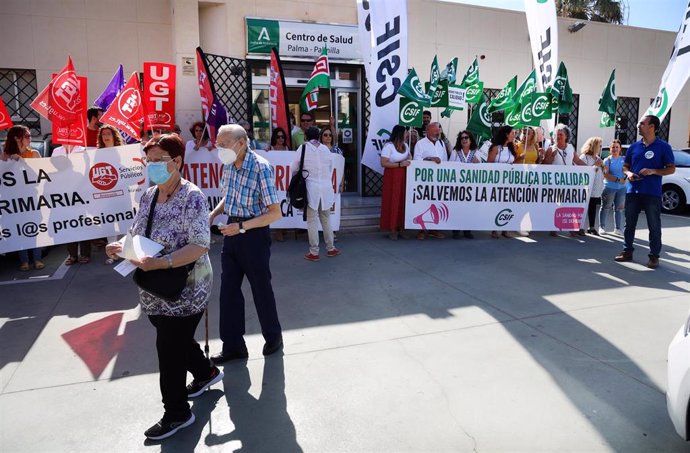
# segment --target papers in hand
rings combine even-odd
[[[129,233],[119,241],[122,245],[122,250],[118,255],[125,260],[113,268],[123,276],[126,276],[136,269],[135,265],[129,262],[129,260],[139,260],[146,256],[156,256],[163,248],[163,246],[143,236],[139,235],[133,236]]]

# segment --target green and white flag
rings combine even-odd
[[[407,127],[421,127],[423,123],[423,107],[417,102],[413,100],[401,97],[399,103],[399,117],[398,124]]]
[[[437,56],[434,56],[431,67],[430,72],[430,78],[429,85],[427,89],[427,93],[432,99],[432,104],[433,106],[434,95],[437,89],[441,76],[438,63]]]
[[[464,88],[467,88],[480,82],[478,61],[476,58],[473,62],[468,68],[462,79],[460,86]],[[480,97],[477,101],[478,101],[482,98]]]
[[[405,80],[398,90],[399,95],[419,102],[423,106],[428,108],[431,104],[431,98],[424,90],[415,69],[413,67],[408,74]]]
[[[513,98],[515,104],[523,105],[529,102],[531,95],[537,91],[536,76],[535,70],[533,70],[530,75],[526,78],[517,90]]]
[[[448,63],[440,75],[440,80],[447,80],[449,84],[453,84],[456,82],[457,72],[458,61],[458,57],[456,57]]]
[[[608,113],[610,115],[615,115],[617,98],[615,91],[615,69],[613,69],[608,82],[599,100],[599,111]]]
[[[448,107],[448,82],[445,80],[440,80],[434,93],[432,97],[431,106],[434,107]],[[426,81],[425,86],[426,91],[429,92],[430,90],[430,83]]]
[[[520,124],[526,126],[539,126],[542,119],[549,119],[552,117],[551,104],[551,93],[536,93],[536,92],[525,98],[524,103],[520,103]]]
[[[492,119],[491,114],[488,110],[489,101],[487,95],[482,95],[481,101],[475,109],[467,125],[467,129],[475,135],[478,143],[482,142],[485,139],[491,138],[491,129]]]
[[[606,112],[602,112],[599,125],[600,128],[614,127],[615,125],[615,117],[614,115],[610,115]]]
[[[505,110],[511,107],[515,104],[514,99],[513,99],[516,91],[517,83],[517,75],[512,78],[504,88],[499,92],[497,96],[492,99],[488,107],[488,110],[490,113],[496,111]]]
[[[521,116],[521,110],[522,110],[520,105],[515,105],[510,108],[504,111],[504,120],[506,124],[514,128],[519,128],[523,126]]]
[[[300,98],[300,105],[301,111],[306,112],[317,108],[319,91],[322,88],[330,89],[330,77],[329,64],[327,52],[325,45],[320,56],[317,60],[308,82]]]
[[[551,91],[553,98],[552,107],[557,104],[557,108],[553,112],[557,110],[559,114],[566,114],[572,111],[574,104],[574,100],[572,90],[569,83],[567,71],[565,64],[561,62],[558,69]]]
[[[483,89],[484,83],[481,81],[476,82],[476,83],[465,88],[466,92],[466,97],[465,99],[466,103],[476,103],[480,101],[483,93]]]

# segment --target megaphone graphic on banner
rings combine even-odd
[[[426,224],[431,224],[435,225],[439,224],[439,222],[448,220],[449,214],[449,210],[445,204],[441,204],[438,207],[433,203],[427,210],[417,216],[413,218],[413,223],[419,225],[423,231],[427,229]]]

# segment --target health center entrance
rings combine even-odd
[[[335,119],[338,147],[342,150],[345,161],[344,176],[345,180],[344,193],[362,194],[362,171],[360,163],[361,123],[361,65],[330,64],[331,81],[331,90],[320,89],[317,108],[311,111],[315,119],[315,126],[322,128],[329,125],[331,114]],[[269,147],[271,138],[269,100],[269,62],[264,60],[247,60],[251,77],[251,113],[254,136],[261,148]],[[283,62],[283,71],[287,92],[287,101],[289,110],[298,123],[292,127],[298,127],[301,113],[299,100],[313,68],[313,62]]]

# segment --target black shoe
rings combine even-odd
[[[282,349],[283,345],[283,340],[281,335],[275,339],[271,341],[267,341],[263,348],[263,355],[266,356],[270,355]]]
[[[617,262],[625,262],[632,261],[633,259],[633,253],[629,251],[623,251],[613,259]]]
[[[164,415],[162,419],[144,432],[145,436],[149,439],[154,440],[161,440],[170,437],[181,429],[189,426],[195,422],[195,418],[194,414],[190,412],[190,414],[188,418],[184,420],[173,421]]]
[[[188,398],[192,398],[196,397],[200,395],[205,391],[212,385],[217,383],[222,380],[224,376],[224,372],[220,370],[214,365],[209,379],[199,380],[194,379],[187,387],[187,394]]]
[[[655,256],[651,256],[650,254],[649,259],[649,260],[647,264],[647,267],[651,269],[655,269],[658,268],[659,264],[659,258]]]
[[[464,231],[464,233],[463,234],[466,239],[474,239],[474,236],[472,232],[470,231]]]
[[[231,351],[222,351],[212,356],[211,357],[212,362],[216,364],[222,363],[234,360],[246,360],[248,357],[248,351],[245,349],[241,350]]]

